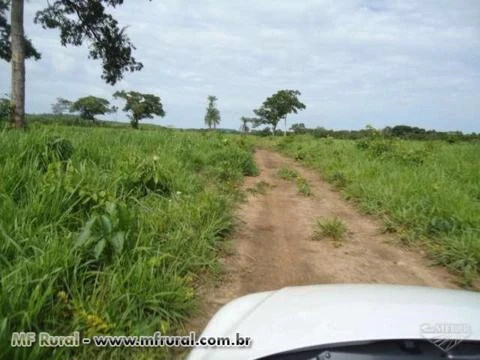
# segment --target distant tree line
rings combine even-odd
[[[391,127],[389,126],[379,130],[379,134],[386,138],[397,138],[415,140],[443,140],[453,142],[461,140],[465,141],[472,140],[480,140],[480,133],[465,134],[460,131],[453,131],[445,132],[433,130],[428,130],[417,127],[405,125],[399,125]],[[312,128],[308,128],[302,123],[296,123],[291,126],[289,134],[309,134],[315,137],[322,138],[352,139],[353,140],[365,138],[371,136],[371,127],[359,130],[330,130],[322,127]],[[272,130],[268,127],[258,131],[251,131],[253,135],[265,136],[272,134]]]

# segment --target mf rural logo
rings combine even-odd
[[[461,323],[436,323],[434,324],[426,323],[421,325],[420,330],[421,335],[441,350],[447,352],[451,350],[463,341],[471,336],[472,332],[471,326],[469,324]]]

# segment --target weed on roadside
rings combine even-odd
[[[251,187],[246,190],[247,191],[252,194],[257,195],[265,195],[268,189],[272,188],[274,186],[273,185],[267,182],[262,180],[262,181],[256,183]]]
[[[286,166],[282,166],[277,172],[277,175],[281,178],[285,180],[292,180],[298,178],[298,173],[294,170]]]
[[[298,177],[296,181],[297,189],[299,193],[305,196],[311,196],[314,194],[313,193],[307,179],[303,177]]]
[[[315,225],[313,236],[313,240],[320,240],[326,238],[330,238],[338,244],[343,240],[347,229],[345,222],[335,216],[334,218],[324,219],[318,219]]]

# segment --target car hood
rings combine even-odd
[[[458,334],[471,340],[480,340],[480,293],[461,290],[454,290],[415,286],[387,285],[319,285],[315,286],[288,287],[277,291],[263,292],[245,296],[230,302],[218,311],[208,324],[201,336],[228,336],[234,338],[237,332],[244,337],[252,337],[252,345],[248,348],[195,348],[189,355],[189,360],[212,359],[253,359],[295,349],[336,343],[381,340],[404,339],[423,339],[435,335],[427,330],[442,324],[466,324],[470,330],[468,334]]]

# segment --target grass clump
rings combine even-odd
[[[328,181],[334,185],[337,189],[341,189],[345,188],[348,183],[348,182],[345,176],[342,172],[334,172],[330,177],[329,175]]]
[[[303,177],[298,177],[296,181],[297,189],[299,193],[305,196],[311,196],[314,194],[313,193],[307,179]]]
[[[313,193],[307,179],[299,175],[297,171],[286,166],[282,166],[277,172],[277,175],[282,179],[290,181],[295,180],[298,192],[299,193],[305,196],[312,196]]]
[[[253,187],[248,188],[247,191],[253,194],[256,194],[265,195],[268,190],[269,189],[273,187],[272,184],[262,180],[263,181],[258,182],[253,185]]]
[[[290,168],[286,166],[282,166],[277,172],[278,176],[283,179],[286,180],[293,180],[299,177],[298,173],[295,170]]]
[[[463,281],[466,286],[471,286],[480,270],[480,244],[479,237],[472,232],[471,233],[467,233],[462,237],[453,241],[449,239],[441,239],[438,244],[433,246],[434,259],[438,264],[442,264],[455,271],[461,271],[464,275]]]
[[[340,219],[336,217],[328,219],[318,219],[315,225],[314,233],[313,238],[315,240],[320,240],[325,238],[329,238],[337,242],[342,241],[347,230],[346,224]]]

